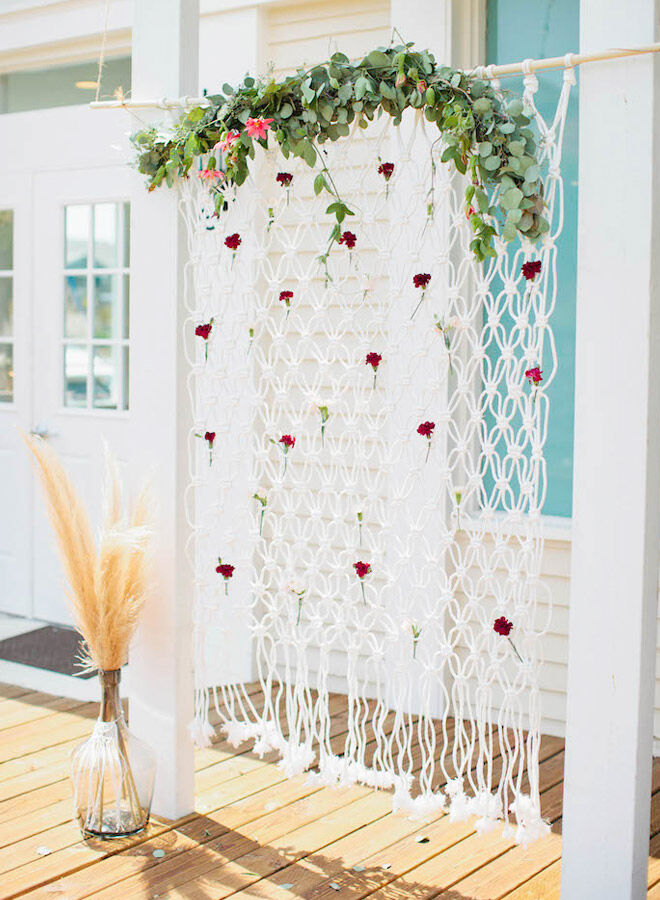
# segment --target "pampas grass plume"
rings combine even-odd
[[[23,436],[32,454],[43,491],[68,586],[67,595],[75,624],[86,645],[80,662],[85,671],[119,669],[127,662],[128,650],[145,602],[148,577],[148,547],[150,540],[150,501],[147,488],[143,489],[130,512],[125,516],[120,477],[116,462],[106,448],[106,480],[103,523],[97,544],[94,538],[86,509],[54,450],[40,438]]]

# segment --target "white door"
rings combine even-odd
[[[41,431],[60,456],[91,511],[94,528],[100,523],[103,475],[103,441],[123,463],[129,459],[134,424],[131,417],[130,262],[130,195],[136,184],[135,176],[125,165],[84,171],[39,173],[34,177],[34,263],[33,282],[35,321],[33,336],[33,429]],[[33,616],[62,624],[71,621],[65,598],[62,575],[40,492],[34,491]]]
[[[30,250],[31,196],[29,177],[0,176],[0,612],[29,616],[32,610],[32,487],[30,467],[19,429],[29,430],[31,426],[31,353]]]

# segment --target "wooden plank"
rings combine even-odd
[[[19,697],[30,692],[29,689],[5,683],[0,683],[0,703],[7,699],[11,699]]]
[[[391,808],[391,799],[385,794],[354,787],[349,789],[323,790],[297,809],[293,806],[283,811],[284,815],[273,813],[236,832],[229,832],[213,846],[214,853],[201,854],[196,848],[175,861],[175,867],[165,868],[161,863],[131,879],[120,883],[122,900],[139,900],[145,896],[164,893],[171,897],[184,897],[188,900],[219,900],[260,881],[343,835],[387,815]],[[112,900],[112,888],[93,896],[99,900]],[[75,893],[70,900],[79,900]]]
[[[420,844],[414,840],[406,839],[358,860],[364,871],[344,873],[343,877],[332,880],[340,886],[341,897],[355,900],[373,894],[379,897],[431,897],[446,887],[442,879],[448,879],[448,873],[455,872],[457,877],[466,876],[507,850],[512,845],[501,837],[501,827],[486,835],[476,835],[474,818],[453,823],[448,816],[444,816],[421,831],[429,842]],[[306,896],[315,900],[331,900],[338,895],[327,879]],[[547,789],[555,793],[555,803],[559,808],[561,800],[561,784]],[[446,858],[448,868],[443,872],[441,865]],[[549,782],[555,780],[550,767]],[[542,762],[541,773],[546,764]]]
[[[55,883],[65,891],[68,900],[79,900],[87,896],[116,898],[121,890],[122,900],[159,892],[158,884],[167,878],[168,892],[177,879],[186,882],[193,878],[198,882],[204,873],[204,880],[212,879],[220,857],[223,866],[229,861],[251,853],[264,841],[271,841],[295,828],[296,824],[313,822],[323,818],[323,828],[331,828],[332,814],[342,809],[342,815],[336,817],[337,827],[343,827],[344,807],[355,805],[367,792],[362,788],[356,801],[354,788],[335,791],[315,791],[301,779],[293,779],[288,784],[288,789],[302,794],[294,802],[264,815],[262,806],[252,828],[238,806],[223,811],[218,817],[200,817],[178,830],[98,862]],[[53,882],[44,887],[21,895],[34,900],[52,897]],[[167,855],[161,860],[153,857],[153,851],[163,849]],[[214,833],[210,826],[214,820],[222,831]],[[226,816],[233,819],[231,829],[225,825]],[[276,795],[282,793],[282,785],[278,785]],[[227,797],[227,805],[234,802]],[[314,794],[313,800],[309,798],[310,792]],[[200,842],[204,842],[204,849],[200,848]]]
[[[79,844],[79,834],[77,826],[64,822],[70,817],[71,808],[61,804],[57,810],[49,809],[50,816],[63,815],[62,823],[42,830],[43,814],[21,821],[20,826],[29,830],[30,834],[0,851],[0,873],[28,864],[33,860],[36,846],[46,846],[55,851]],[[220,770],[216,768],[219,764],[234,760],[236,777],[242,777],[253,768],[267,767],[267,760],[259,761],[247,755],[247,748],[239,753],[225,743],[214,746],[213,763],[208,764],[198,775],[197,787],[201,797],[197,808],[201,810],[212,810],[215,804],[221,805],[223,787],[233,773],[227,768]],[[105,848],[104,856],[120,852],[124,845],[116,841],[99,845]],[[341,737],[342,721],[340,717],[332,720],[331,735]],[[284,774],[270,766],[270,775],[278,785],[284,780]],[[72,857],[69,853],[65,859],[64,872],[72,868]],[[148,839],[148,835],[134,837],[130,842],[131,846]],[[60,857],[51,857],[48,865],[58,864]],[[246,765],[240,766],[240,757],[245,757]],[[98,856],[91,860],[87,859],[87,865],[95,861]],[[211,791],[219,783],[220,787],[216,792]],[[164,827],[159,829],[159,833],[169,829]],[[52,846],[51,833],[54,837],[54,846]],[[3,833],[0,829],[0,842]],[[36,829],[37,838],[32,830]]]
[[[84,705],[83,701],[66,698],[50,698],[38,692],[31,692],[16,699],[1,701],[0,706],[0,731],[13,726],[48,717],[52,712],[61,711],[70,711]]]
[[[98,703],[86,703],[74,712],[58,712],[49,717],[46,725],[40,720],[19,725],[0,731],[0,763],[25,755],[48,746],[53,746],[78,736],[82,737],[90,731],[90,718],[95,716],[98,710]]]
[[[560,900],[561,882],[561,862],[557,861],[528,881],[510,893],[505,895],[508,900]]]

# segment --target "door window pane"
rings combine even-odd
[[[13,303],[12,292],[13,282],[12,277],[0,277],[0,337],[11,337],[13,332]]]
[[[13,257],[13,227],[14,219],[13,210],[0,210],[0,279],[0,404],[12,403],[14,399],[14,355],[13,332],[14,302]]]
[[[86,346],[82,344],[71,344],[64,347],[64,401],[66,407],[87,407],[88,358],[88,351]]]
[[[65,280],[65,304],[64,311],[65,315],[64,334],[66,338],[86,338],[87,334],[87,275],[66,275]]]
[[[90,228],[91,206],[72,205],[65,208],[65,263],[67,268],[86,269],[88,260],[88,250],[90,235]]]
[[[127,265],[129,208],[128,203],[102,203],[66,207],[65,215],[64,330],[64,406],[116,410],[128,408],[129,320],[130,277]]]
[[[118,387],[119,379],[118,367],[120,348],[116,346],[95,346],[93,364],[94,392],[94,408],[118,409]]]
[[[13,270],[13,210],[0,210],[0,270]]]
[[[14,380],[13,361],[13,345],[8,342],[6,343],[0,343],[0,403],[11,403],[13,400],[13,384]]]
[[[94,268],[115,268],[118,264],[118,247],[119,217],[120,209],[118,204],[99,204],[94,206]]]
[[[118,338],[120,334],[121,294],[120,276],[114,275],[94,276],[94,338]]]

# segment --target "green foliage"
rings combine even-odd
[[[326,211],[336,219],[329,246],[340,237],[343,220],[353,213],[338,192],[324,161],[322,145],[348,135],[353,121],[363,128],[384,111],[398,126],[407,107],[423,110],[427,120],[436,124],[446,146],[441,158],[472,181],[466,192],[466,208],[475,237],[470,246],[479,261],[494,255],[493,240],[496,230],[493,219],[498,219],[504,240],[513,240],[519,232],[534,240],[548,229],[535,139],[520,99],[501,100],[487,82],[461,71],[437,65],[430,51],[415,51],[412,44],[375,49],[356,65],[338,51],[328,61],[278,81],[271,77],[258,80],[248,76],[238,88],[223,84],[222,93],[208,97],[210,106],[191,109],[168,135],[151,128],[133,135],[139,171],[147,177],[150,190],[188,175],[197,157],[207,153],[230,132],[240,132],[240,138],[223,157],[224,180],[215,188],[217,212],[225,205],[224,186],[242,185],[248,176],[248,160],[254,158],[256,145],[267,148],[267,140],[250,138],[244,128],[248,117],[273,118],[271,132],[285,159],[294,156],[319,169],[313,184],[316,195],[326,190],[334,198]]]

